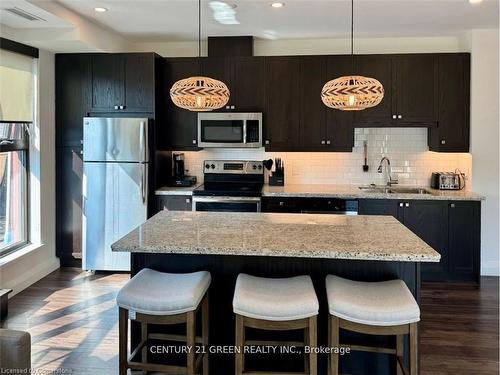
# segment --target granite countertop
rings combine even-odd
[[[430,194],[387,193],[380,193],[366,192],[361,190],[358,185],[298,184],[289,184],[281,187],[275,186],[264,185],[262,192],[262,196],[273,197],[314,197],[337,198],[359,198],[411,200],[415,199],[422,200],[468,200],[477,201],[484,200],[484,197],[475,193],[469,191],[463,190],[454,191],[450,190],[438,190],[424,187]],[[413,188],[416,186],[396,185],[394,189],[403,188]]]
[[[190,187],[175,187],[165,186],[160,188],[155,191],[155,195],[192,195],[193,191],[196,187],[200,186],[200,182]]]
[[[112,245],[112,251],[153,253],[265,256],[317,258],[391,261],[439,262],[441,255],[394,218],[389,216],[363,216],[265,213],[236,213],[161,211],[124,237]]]

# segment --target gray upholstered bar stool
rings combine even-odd
[[[119,307],[119,375],[125,375],[128,369],[147,371],[157,371],[170,374],[181,374],[195,375],[203,362],[203,374],[208,375],[208,354],[201,354],[197,356],[194,349],[187,352],[187,367],[148,363],[147,358],[147,343],[148,339],[186,342],[187,347],[195,348],[196,344],[208,345],[208,297],[207,293],[211,280],[211,274],[205,271],[183,274],[164,273],[145,268],[135,275],[119,292],[116,299]],[[127,343],[128,319],[141,323],[141,341],[128,357]],[[186,336],[154,333],[148,333],[148,324],[168,325],[186,323]],[[202,319],[202,333],[201,337],[196,336],[196,314],[201,309]],[[142,361],[138,362],[133,360],[142,349]]]
[[[300,343],[280,342],[281,344],[304,345],[315,347],[317,343],[317,318],[319,305],[312,281],[309,276],[300,276],[288,278],[264,278],[252,276],[245,274],[240,274],[237,279],[233,303],[233,309],[236,316],[236,346],[242,348],[246,345],[276,345],[276,341],[271,342],[265,341],[251,341],[245,339],[245,331],[246,327],[264,330],[283,331],[304,329],[304,341]],[[296,374],[317,375],[317,354],[312,352],[305,356],[304,367],[304,373],[297,372]],[[235,363],[236,375],[248,374],[257,375],[259,371],[245,371],[244,354],[242,351],[236,354]],[[284,373],[267,371],[261,373],[267,375]]]
[[[417,341],[417,326],[420,319],[420,308],[405,283],[401,280],[394,280],[379,282],[358,282],[331,275],[326,277],[326,285],[330,317],[329,318],[329,347],[348,346],[353,350],[393,354],[397,355],[397,373],[414,375],[418,374]],[[339,343],[339,329],[373,335],[396,335],[396,349],[343,344]],[[406,334],[409,334],[410,344],[410,366],[409,371],[404,366],[403,341]],[[339,355],[331,353],[329,364],[329,375],[338,375]]]

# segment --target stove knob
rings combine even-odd
[[[257,168],[257,166],[255,165],[253,165],[253,170],[256,170]]]
[[[258,169],[261,170],[262,169],[262,165],[258,165]]]
[[[214,169],[215,169],[215,165],[213,164],[211,164],[211,168]]]
[[[209,163],[208,165],[207,163],[205,166],[206,169],[209,169],[210,167]]]

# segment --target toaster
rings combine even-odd
[[[449,172],[433,172],[431,178],[431,186],[433,189],[446,190],[460,190],[464,187],[462,183],[462,177],[459,173]]]

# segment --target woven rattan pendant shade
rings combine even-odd
[[[326,106],[336,109],[350,111],[357,111],[376,106],[380,103],[384,96],[384,90],[382,85],[377,79],[361,76],[344,76],[330,81],[325,84],[321,92],[321,99]]]
[[[229,102],[230,92],[226,84],[218,80],[202,76],[194,76],[177,81],[174,83],[170,90],[170,96],[173,103],[179,107],[191,111],[204,112],[222,108]],[[201,60],[201,0],[198,0],[198,55]]]
[[[197,112],[209,111],[221,108],[225,106],[229,100],[230,94],[229,90],[223,82],[207,77],[198,76],[196,77],[191,77],[177,81],[170,90],[170,95],[173,102],[178,107],[192,111],[199,111]]]
[[[323,87],[321,94],[321,98],[324,104],[331,108],[347,111],[357,111],[376,106],[381,102],[384,96],[384,90],[383,86],[377,79],[358,75],[350,75],[341,77],[328,81]],[[351,0],[351,48],[352,68],[354,71],[354,0]]]

